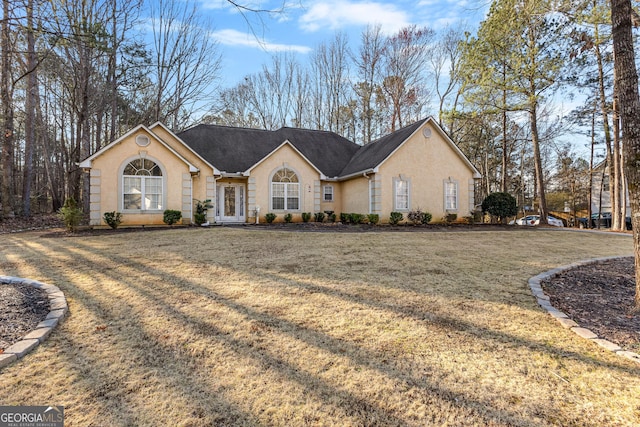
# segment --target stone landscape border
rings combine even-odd
[[[605,339],[598,337],[594,332],[579,325],[563,312],[557,309],[551,305],[549,296],[544,293],[541,283],[546,280],[550,279],[566,271],[590,264],[605,261],[627,258],[629,257],[615,256],[611,257],[597,258],[579,261],[568,265],[559,267],[545,272],[533,277],[528,280],[529,287],[536,298],[539,305],[543,308],[565,328],[569,329],[581,337],[591,341],[600,346],[621,356],[634,361],[640,364],[640,355],[634,352],[623,350],[620,346]]]
[[[62,291],[56,286],[34,280],[9,276],[0,276],[0,286],[7,284],[20,284],[29,285],[45,291],[49,299],[50,306],[50,310],[45,319],[36,325],[35,329],[24,336],[21,340],[6,348],[0,356],[0,369],[23,357],[40,344],[45,341],[52,331],[62,320],[68,312],[68,305],[65,297]]]

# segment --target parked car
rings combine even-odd
[[[540,221],[540,215],[529,215],[518,219],[513,222],[517,225],[526,225],[530,226],[539,225]],[[554,217],[548,214],[547,218],[548,224],[553,226],[560,227],[564,227],[564,224],[562,220]]]
[[[598,228],[598,224],[601,228],[610,228],[612,224],[612,218],[610,212],[605,212],[601,213],[595,213],[591,215],[590,228]],[[579,228],[588,228],[587,218],[583,217],[578,218],[578,222]],[[632,230],[631,218],[630,217],[626,217],[625,225],[627,230]]]

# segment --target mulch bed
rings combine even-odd
[[[640,313],[634,313],[633,309],[635,290],[635,275],[633,258],[624,258],[597,262],[566,271],[542,283],[543,290],[550,296],[550,301],[553,306],[562,311],[581,326],[589,329],[599,336],[617,344],[626,350],[640,352]]]
[[[19,284],[8,284],[0,283],[0,354],[5,349],[19,340],[25,335],[36,327],[38,323],[45,319],[50,310],[50,306],[49,299],[46,292],[29,285]]]

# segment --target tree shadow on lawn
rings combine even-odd
[[[83,421],[96,425],[160,425],[160,423],[194,425],[253,425],[259,423],[255,417],[242,411],[238,405],[224,398],[224,393],[213,389],[204,377],[197,375],[194,359],[187,354],[180,354],[144,331],[142,324],[138,324],[136,334],[140,339],[133,344],[125,330],[114,332],[105,325],[86,330],[86,334],[101,334],[101,347],[87,348],[87,342],[66,330],[64,322],[49,338],[56,351],[54,358],[59,360],[71,383],[66,385],[81,395],[84,403],[91,407],[93,419]],[[82,305],[82,311],[87,310],[103,324],[118,318],[110,307],[113,303],[97,300],[76,283],[60,268],[61,288],[70,303],[70,311],[66,322],[88,320],[77,318],[73,305]],[[133,378],[142,378],[172,396],[173,402],[180,401],[192,412],[180,414],[180,419],[166,420],[161,413],[155,414],[140,414],[140,407],[131,402],[148,387],[146,382],[136,382]],[[74,414],[81,418],[86,415],[87,407],[65,404],[65,395],[56,395],[55,399],[65,406],[66,421],[74,425]],[[89,265],[98,262],[95,256],[82,256],[61,245],[56,245],[58,252],[84,261]],[[118,360],[108,359],[98,350],[108,346],[110,351],[117,348]],[[152,408],[150,403],[148,412],[162,412],[160,408]],[[29,369],[27,358],[21,362],[25,370]],[[114,365],[122,365],[122,370],[114,369]],[[35,256],[39,254],[36,250],[30,249]],[[123,302],[117,306],[121,308],[127,304]],[[184,378],[189,378],[188,385],[184,383]],[[34,379],[40,384],[42,378]],[[32,404],[44,404],[40,401]],[[132,368],[135,374],[130,375]],[[46,342],[42,347],[48,347]]]
[[[410,371],[397,369],[385,361],[385,355],[374,353],[354,343],[343,340],[235,302],[227,297],[184,278],[111,253],[105,253],[75,240],[73,250],[63,244],[56,244],[56,250],[83,263],[96,266],[96,274],[103,274],[123,284],[149,303],[149,307],[158,307],[158,315],[168,316],[197,337],[220,343],[234,352],[239,359],[252,360],[266,370],[276,371],[282,380],[295,382],[307,393],[324,402],[323,410],[338,409],[340,413],[366,423],[385,421],[390,424],[405,424],[409,422],[396,410],[382,407],[347,390],[343,390],[316,375],[300,371],[298,367],[265,348],[257,348],[254,341],[235,337],[218,327],[216,318],[209,322],[185,313],[176,307],[169,288],[171,283],[184,283],[186,291],[193,292],[213,304],[221,305],[249,320],[263,323],[295,340],[341,358],[346,357],[362,369],[372,369],[377,376],[390,380],[402,390],[418,390],[421,397],[428,405],[438,399],[456,409],[463,420],[466,416],[479,419],[486,424],[506,422],[522,425],[536,425],[533,421],[515,412],[494,407],[490,400],[479,400],[448,389]],[[223,421],[228,423],[251,424],[256,423],[256,414],[248,414],[231,401],[232,397],[224,398],[225,391],[211,390],[211,385],[197,375],[204,374],[197,365],[198,361],[188,354],[177,353],[175,348],[164,343],[144,329],[144,322],[138,321],[126,327],[138,329],[135,334],[143,338],[132,348],[122,344],[128,342],[126,335],[113,337],[112,344],[121,347],[120,352],[146,362],[139,369],[151,368],[154,377],[161,380],[165,387],[179,387],[178,396],[188,400],[194,408],[212,406],[211,398],[216,400],[215,406],[228,411],[235,416]],[[538,343],[441,315],[435,315],[413,307],[364,299],[346,292],[287,278],[285,286],[323,294],[355,304],[363,304],[401,316],[410,316],[417,321],[434,323],[484,340],[513,343],[539,353],[558,358],[567,356],[595,367],[602,367],[628,373],[635,372],[623,364],[614,364],[545,344]],[[89,394],[108,408],[127,407],[127,391],[116,381],[110,382],[116,390],[90,391],[95,382],[105,383],[110,363],[96,354],[93,358],[81,353],[75,362],[96,367],[95,371],[82,372],[88,378],[82,381]],[[86,309],[92,310],[104,323],[114,319],[119,314],[111,309],[109,299],[119,298],[104,291],[104,302],[77,286],[62,268],[58,269],[65,282],[56,284],[80,303],[87,300]],[[125,264],[145,275],[147,286],[138,281],[135,276],[123,279],[111,266]],[[283,277],[263,271],[256,279],[268,279],[283,284]],[[195,388],[178,385],[186,375]],[[158,361],[147,365],[148,353],[155,353]],[[72,347],[82,344],[69,337]],[[176,371],[166,370],[167,365],[175,367]],[[128,305],[123,300],[119,306]]]

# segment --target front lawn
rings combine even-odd
[[[282,231],[218,227],[209,229],[162,230],[83,237],[48,238],[39,233],[1,235],[0,275],[27,277],[58,285],[67,295],[71,314],[43,345],[22,360],[0,371],[0,405],[65,405],[66,426],[340,425],[573,426],[637,425],[640,419],[640,366],[604,350],[565,329],[538,307],[526,280],[543,271],[581,259],[632,253],[632,239],[627,235],[545,230],[518,230],[467,232],[301,233]]]

